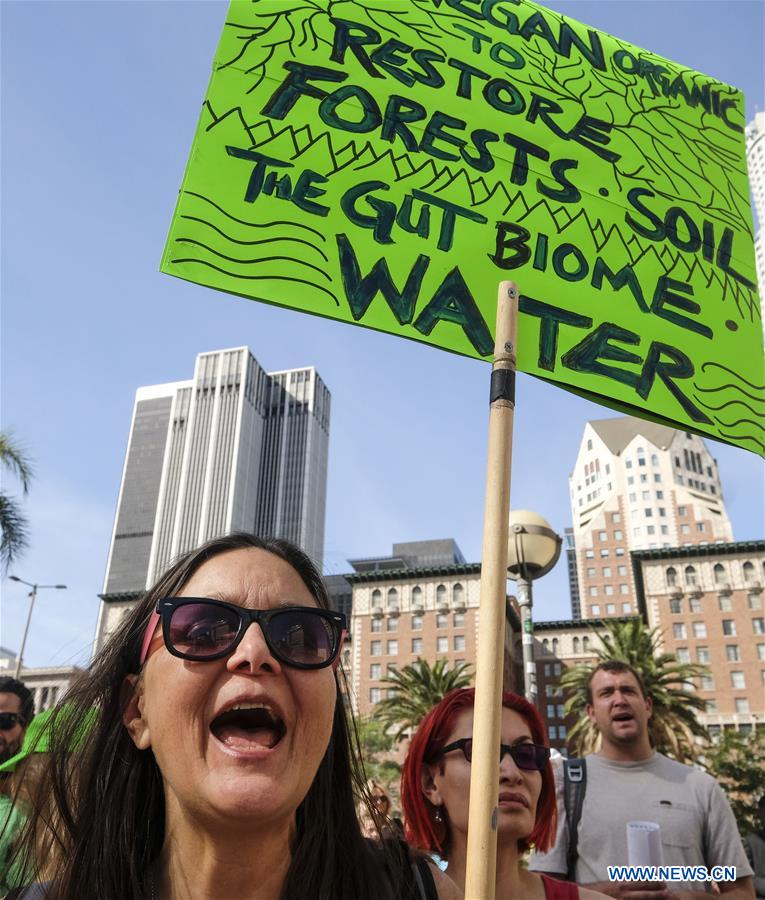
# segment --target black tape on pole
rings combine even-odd
[[[496,369],[491,372],[490,393],[490,405],[497,400],[505,400],[514,405],[515,399],[515,371],[510,369]]]

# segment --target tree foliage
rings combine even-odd
[[[4,573],[28,545],[28,530],[27,521],[17,501],[4,489],[0,489],[0,530],[2,534],[0,541],[0,568]],[[0,466],[12,472],[21,484],[22,491],[26,496],[32,477],[32,469],[30,460],[24,451],[9,432],[0,432]]]
[[[566,712],[578,718],[569,735],[576,753],[582,755],[595,749],[599,733],[586,714],[586,687],[590,674],[598,663],[614,659],[626,662],[640,674],[647,693],[653,700],[653,713],[649,721],[649,733],[652,745],[659,752],[684,763],[693,763],[699,753],[693,737],[709,740],[707,731],[697,718],[697,713],[705,711],[705,702],[697,693],[693,680],[709,673],[708,667],[699,664],[679,662],[674,654],[660,652],[660,629],[649,630],[640,617],[625,622],[607,621],[605,633],[599,637],[602,646],[595,650],[596,664],[577,666],[565,672],[560,681],[561,688],[570,694],[566,702]]]
[[[385,786],[389,793],[397,793],[393,786],[399,781],[401,766],[392,759],[386,759],[384,755],[389,753],[394,749],[395,741],[393,736],[388,734],[385,724],[373,716],[366,716],[358,720],[357,729],[359,744],[365,772],[368,778]]]
[[[704,751],[704,761],[708,770],[715,778],[726,793],[742,836],[761,828],[757,815],[757,805],[760,797],[765,795],[765,731],[740,732],[732,729],[724,729],[717,741],[712,742]]]
[[[382,683],[396,692],[376,705],[374,715],[389,729],[393,729],[397,741],[416,730],[423,717],[451,690],[471,686],[472,670],[468,664],[460,663],[449,669],[448,660],[441,658],[431,667],[427,660],[418,659],[391,674]]]

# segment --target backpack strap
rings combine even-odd
[[[578,830],[582,812],[586,788],[586,763],[584,759],[566,759],[564,763],[564,803],[569,835],[566,860],[567,872],[566,876],[569,881],[575,881],[576,866],[578,858]]]

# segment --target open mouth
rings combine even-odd
[[[273,711],[265,706],[240,704],[216,716],[209,727],[216,738],[231,749],[245,751],[272,749],[280,742],[286,733],[286,726],[280,717]]]
[[[620,713],[612,717],[612,721],[617,722],[629,722],[634,721],[634,715],[627,713]]]

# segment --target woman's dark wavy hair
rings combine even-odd
[[[151,896],[151,870],[160,853],[165,831],[163,780],[151,750],[138,751],[123,724],[121,716],[129,698],[123,687],[126,676],[139,672],[139,656],[144,631],[158,599],[176,594],[205,562],[218,555],[238,549],[260,548],[286,561],[297,572],[320,607],[329,608],[329,599],[321,576],[306,554],[287,541],[237,533],[214,539],[179,558],[133,608],[92,663],[88,674],[70,688],[51,725],[51,762],[46,787],[57,813],[44,824],[53,831],[63,861],[47,895],[58,900],[142,900]],[[281,895],[284,900],[309,897],[330,900],[384,900],[409,897],[406,854],[400,846],[388,846],[383,852],[362,837],[356,813],[356,801],[367,796],[354,724],[347,717],[338,677],[345,677],[340,666],[336,672],[337,696],[329,745],[306,797],[297,809],[291,861]],[[19,851],[29,873],[37,879],[44,861],[34,860],[29,839]],[[40,810],[28,822],[27,835],[39,830]],[[95,726],[88,727],[95,707],[99,714]]]

